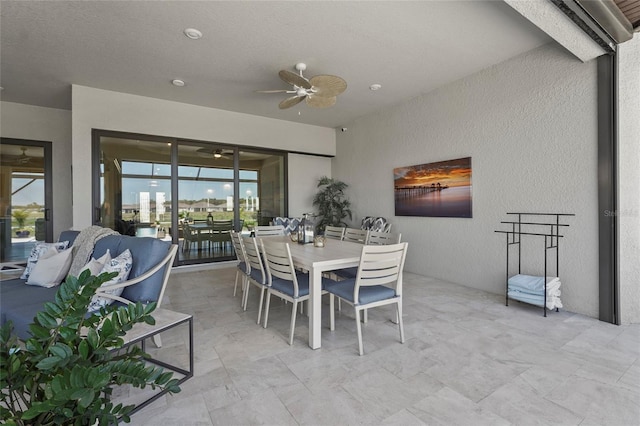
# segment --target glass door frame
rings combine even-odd
[[[171,225],[172,229],[178,230],[179,217],[177,213],[179,209],[179,149],[178,144],[206,144],[220,146],[233,151],[234,158],[233,162],[234,168],[233,180],[234,184],[233,195],[235,205],[234,210],[234,228],[240,223],[240,162],[240,151],[248,151],[273,155],[281,155],[283,162],[283,191],[284,195],[283,216],[288,216],[288,151],[250,146],[242,146],[210,141],[203,141],[190,139],[133,133],[99,129],[92,129],[92,224],[98,224],[101,218],[101,207],[100,168],[101,161],[100,154],[100,142],[102,137],[143,140],[151,142],[166,143],[171,143],[171,189],[172,195],[171,206],[172,210]],[[173,245],[179,243],[179,232],[173,232],[171,236]],[[179,261],[176,255],[174,266],[178,265]]]
[[[0,144],[26,146],[41,148],[43,149],[44,161],[44,200],[45,238],[47,242],[53,242],[53,185],[52,148],[52,141],[47,141],[31,140],[2,137],[0,139]]]

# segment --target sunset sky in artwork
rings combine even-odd
[[[394,184],[395,188],[422,186],[430,186],[439,182],[441,186],[457,187],[458,186],[471,186],[471,157],[467,157],[459,159],[399,168],[394,169]]]

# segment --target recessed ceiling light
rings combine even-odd
[[[370,86],[370,90],[375,91],[379,90],[382,86],[379,84],[373,84]]]
[[[193,28],[188,28],[184,30],[184,34],[189,38],[195,40],[202,38],[203,34],[198,30]]]
[[[177,79],[172,80],[172,82],[173,86],[181,87],[185,86],[185,82],[183,80]]]

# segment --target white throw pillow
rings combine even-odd
[[[68,249],[58,253],[55,247],[51,247],[46,253],[41,256],[33,268],[27,280],[26,284],[50,288],[59,285],[65,278],[70,268],[72,260],[72,250]]]
[[[107,249],[106,253],[98,259],[92,258],[80,271],[79,275],[86,270],[89,270],[92,276],[97,276],[102,270],[105,264],[109,263],[111,261],[111,257],[109,249]]]
[[[36,263],[37,263],[40,257],[50,249],[48,248],[54,247],[58,251],[64,250],[69,246],[69,241],[62,241],[64,242],[49,243],[39,242],[35,245],[30,254],[27,261],[27,264],[23,273],[20,278],[26,280],[29,276]]]
[[[98,291],[100,291],[117,296],[121,295],[124,289],[122,288],[115,289],[111,291],[105,291],[105,287],[123,282],[127,279],[132,268],[132,256],[130,250],[127,249],[115,258],[106,263],[100,273],[107,272],[118,272],[118,275],[109,281],[102,284]],[[89,311],[95,311],[114,302],[113,299],[95,295],[89,306]]]

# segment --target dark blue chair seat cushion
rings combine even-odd
[[[272,288],[293,298],[293,282],[276,277],[272,277]],[[308,296],[310,292],[309,285],[309,274],[301,272],[297,272],[296,275],[298,283],[298,297]],[[336,281],[323,277],[322,280],[322,288],[323,290],[337,283]]]
[[[345,268],[333,271],[335,275],[344,279],[355,279],[357,275],[357,273],[358,267],[352,267],[350,268]]]
[[[261,271],[257,269],[253,268],[252,268],[250,273],[250,277],[254,280],[260,284],[266,285],[266,282],[263,282],[263,277]]]
[[[378,301],[392,298],[396,296],[394,289],[381,285],[374,286],[361,286],[359,292],[359,304],[366,304]],[[343,299],[355,304],[353,292],[354,294],[355,279],[348,279],[350,280],[339,281],[332,285],[326,287],[327,291]]]
[[[243,272],[246,272],[246,263],[244,262],[239,262],[237,266],[237,268]]]

